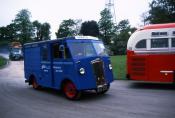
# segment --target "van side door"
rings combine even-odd
[[[40,63],[41,67],[41,76],[40,80],[39,80],[42,86],[49,87],[53,87],[51,86],[52,84],[52,75],[51,60],[50,51],[51,53],[50,45],[48,44],[43,44],[41,47],[41,65]]]
[[[53,76],[53,85],[56,89],[57,88],[60,86],[61,80],[63,78],[64,72],[63,74],[64,70],[64,61],[63,52],[59,49],[61,45],[61,43],[59,42],[52,44],[52,62]]]
[[[71,72],[75,69],[71,68],[73,65],[73,63],[70,58],[70,53],[69,55],[66,49],[68,49],[65,46],[65,44],[57,43],[56,43],[52,45],[53,60],[52,65],[53,63],[53,72],[54,84],[55,88],[56,88],[60,89],[61,85],[61,81],[62,83],[63,79],[67,79],[70,77],[68,76],[73,76],[73,75],[68,73],[70,70]]]

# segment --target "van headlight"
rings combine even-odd
[[[109,69],[112,70],[112,66],[113,65],[109,64]]]
[[[85,74],[85,69],[84,68],[80,68],[80,70],[79,71],[81,75]]]

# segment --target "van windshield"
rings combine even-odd
[[[92,42],[94,43],[90,42],[71,42],[68,44],[72,55],[74,58],[81,58],[85,57],[98,56],[107,56],[107,54],[104,46],[102,42]]]

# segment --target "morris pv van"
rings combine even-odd
[[[36,90],[39,87],[47,87],[63,91],[63,92],[68,99],[76,99],[80,98],[81,92],[87,90],[96,90],[97,93],[104,93],[108,91],[110,84],[113,80],[112,66],[110,60],[110,58],[106,52],[102,41],[95,37],[85,36],[78,36],[74,37],[69,37],[60,39],[52,40],[30,43],[24,45],[24,67],[26,82],[33,86]]]

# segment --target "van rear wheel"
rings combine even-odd
[[[34,89],[38,89],[39,87],[38,83],[37,83],[35,78],[33,78],[32,81],[32,86]]]
[[[81,91],[78,91],[76,87],[71,81],[68,81],[64,84],[63,89],[63,90],[65,97],[71,100],[76,100],[80,98],[81,96]]]

